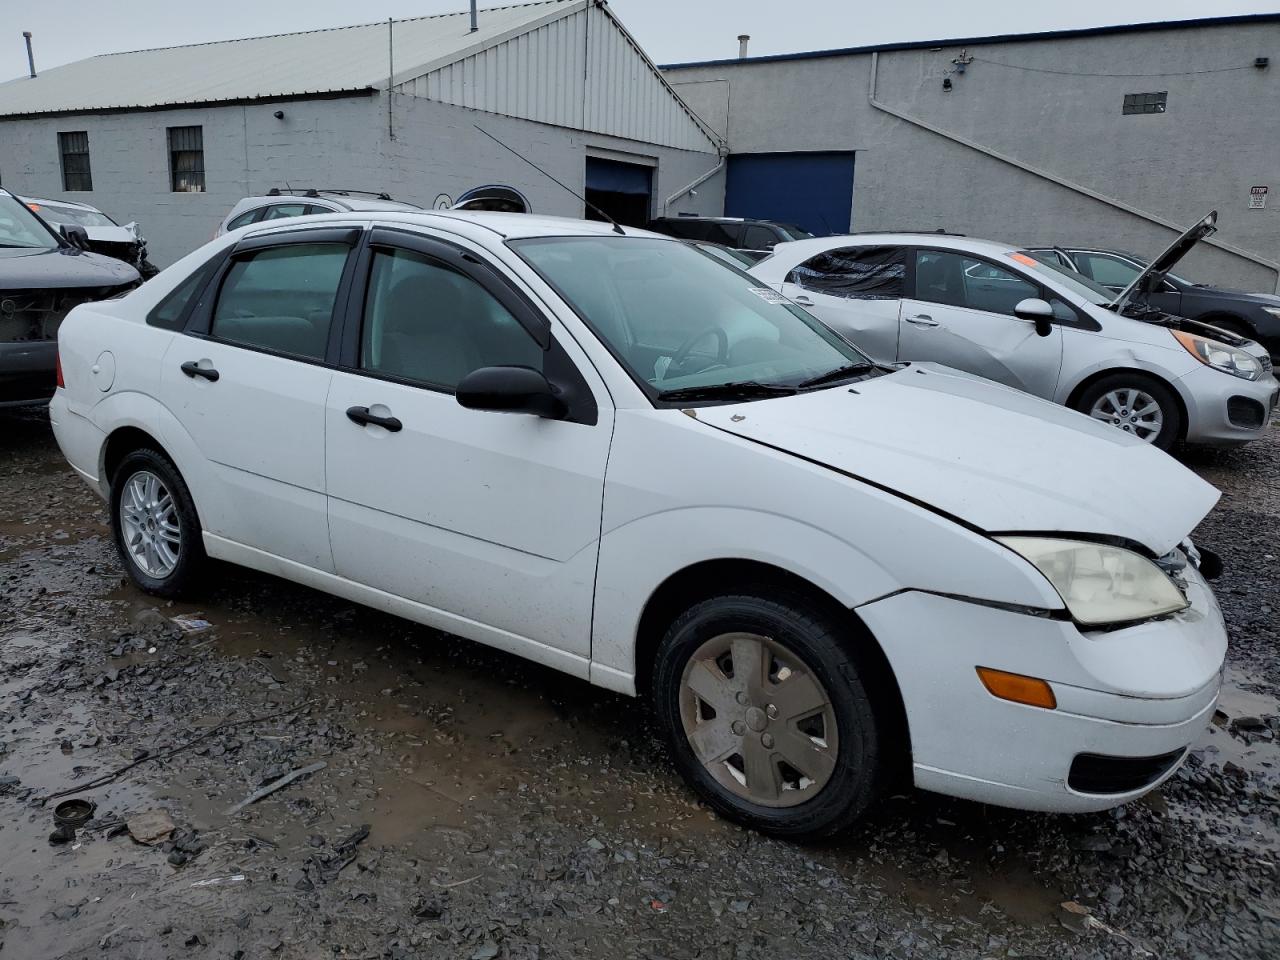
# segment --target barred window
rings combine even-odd
[[[58,133],[64,191],[93,191],[92,182],[87,131]]]
[[[1126,115],[1133,114],[1147,114],[1162,113],[1166,112],[1167,96],[1167,91],[1128,94],[1124,96],[1122,113]]]
[[[202,131],[202,126],[168,127],[168,136],[170,160],[171,188],[172,192],[205,192],[205,174]]]

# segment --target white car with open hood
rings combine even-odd
[[[749,271],[882,361],[932,361],[974,373],[1078,410],[1165,449],[1180,440],[1225,445],[1255,440],[1267,428],[1280,396],[1267,347],[1234,333],[1163,312],[1149,302],[1170,270],[1200,240],[1216,231],[1216,211],[1192,226],[1118,294],[1057,262],[1005,244],[959,236],[932,234],[860,234],[781,243]]]
[[[1218,493],[1152,445],[1032,396],[936,365],[884,368],[753,278],[678,240],[589,222],[507,214],[354,212],[253,226],[213,241],[125,298],[78,306],[60,328],[60,386],[50,408],[56,436],[71,465],[107,500],[123,565],[142,588],[165,597],[199,588],[207,556],[252,567],[518,654],[621,693],[651,697],[681,772],[717,811],[783,836],[826,835],[852,823],[901,773],[930,790],[1026,809],[1088,812],[1140,796],[1174,772],[1215,708],[1227,637],[1206,578],[1216,560],[1187,539]]]

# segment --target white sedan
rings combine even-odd
[[[1225,445],[1254,440],[1266,429],[1280,396],[1267,348],[1230,332],[1165,313],[1148,304],[1149,290],[1159,290],[1164,276],[1199,240],[1215,231],[1216,214],[1210,214],[1179,238],[1119,295],[1066,267],[1052,265],[1009,245],[959,236],[931,234],[863,234],[778,244],[770,257],[749,268],[752,275],[794,300],[880,361],[933,361],[977,374],[1078,410],[1165,449],[1180,440]]]
[[[61,327],[59,388],[50,408],[56,436],[72,467],[106,499],[124,568],[144,590],[170,597],[201,586],[207,557],[243,564],[529,658],[624,694],[651,697],[682,774],[715,809],[747,825],[783,836],[827,835],[851,824],[903,772],[924,789],[1045,812],[1101,810],[1141,795],[1174,772],[1214,709],[1226,644],[1223,622],[1187,534],[1217,501],[1216,491],[1147,443],[1028,395],[937,366],[885,369],[771,290],[678,240],[581,221],[486,213],[349,214],[252,226],[215,240],[127,297],[76,307]]]

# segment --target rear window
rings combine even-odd
[[[221,261],[221,256],[217,256],[198,268],[167,295],[148,313],[146,320],[147,324],[169,330],[181,330],[185,325],[190,309]]]
[[[821,253],[793,269],[785,279],[808,290],[833,296],[854,299],[897,299],[904,296],[906,269],[906,252],[904,248],[888,246],[867,246],[838,249]]]

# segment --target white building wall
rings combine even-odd
[[[659,214],[662,200],[717,165],[715,153],[688,151],[494,115],[404,95],[395,96],[391,137],[385,95],[366,97],[0,121],[0,186],[19,194],[78,200],[96,205],[120,221],[139,220],[156,265],[168,265],[208,240],[237,200],[285,185],[381,190],[429,208],[440,193],[453,197],[470,188],[497,181],[524,191],[538,213],[582,217],[583,204],[474,129],[477,122],[579,192],[584,188],[586,154],[592,147],[656,161],[654,212]],[[206,179],[205,193],[170,193],[166,127],[185,125],[203,126]],[[63,192],[57,132],[87,130],[94,190],[88,193]],[[699,188],[697,198],[686,197],[673,210],[717,215],[722,208],[723,182],[721,177]]]

